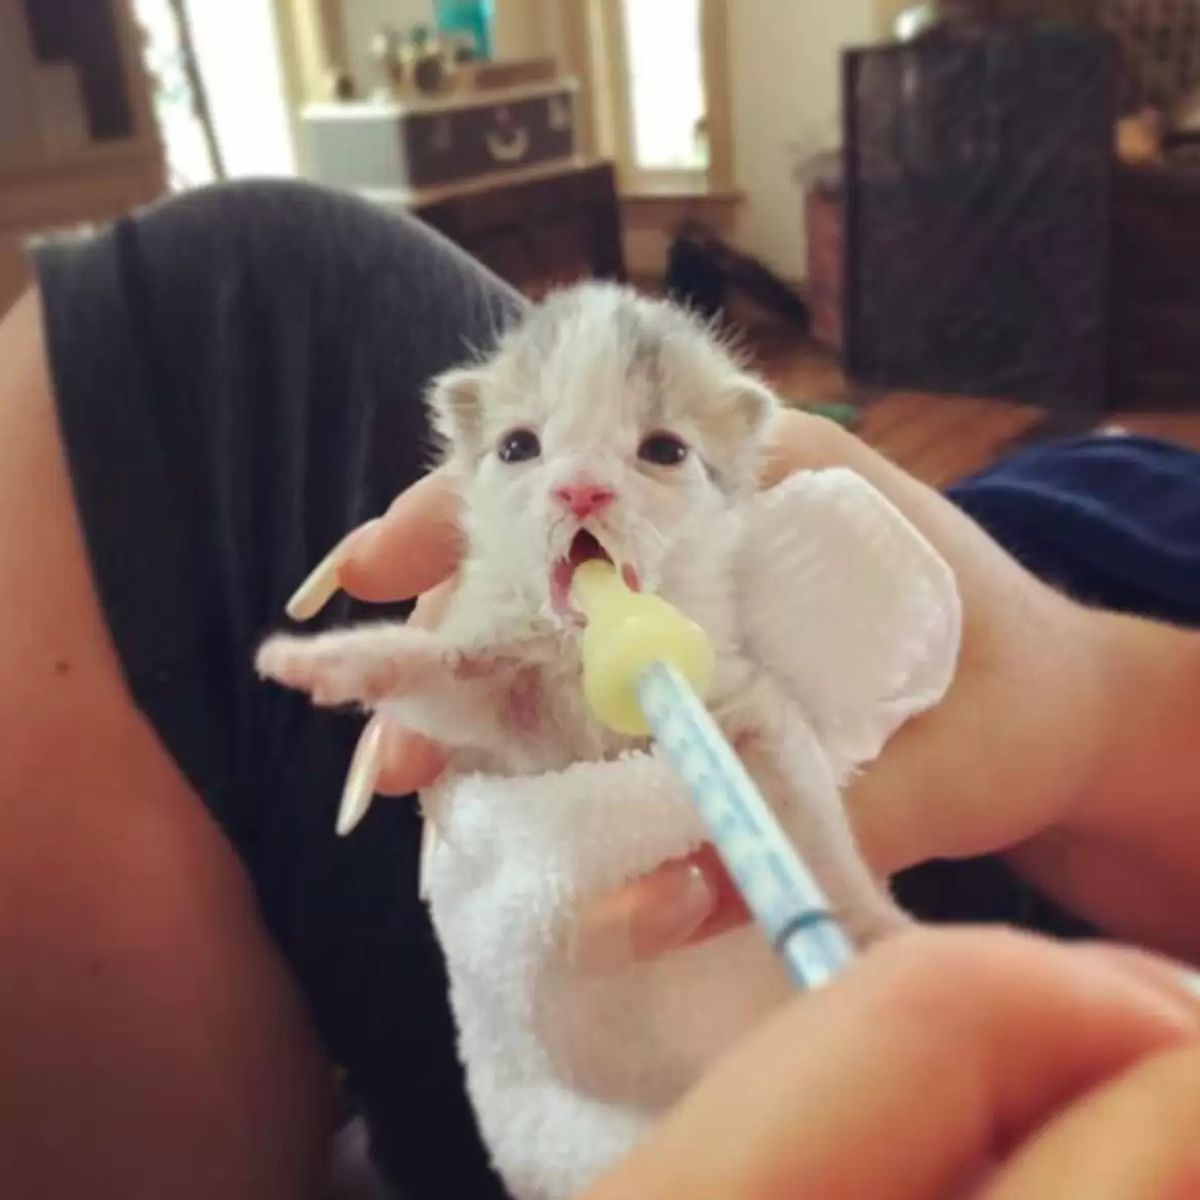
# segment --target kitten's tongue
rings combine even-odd
[[[571,585],[575,571],[582,563],[597,559],[612,563],[611,558],[592,533],[582,529],[573,539],[566,557],[555,562],[552,568],[550,583],[550,598],[553,611],[560,616],[569,617],[574,615],[570,594]],[[624,564],[621,569],[623,579],[632,590],[638,590],[638,575],[632,564]]]

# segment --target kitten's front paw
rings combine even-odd
[[[357,704],[371,708],[389,696],[404,690],[414,682],[414,676],[437,660],[438,651],[426,644],[421,632],[402,629],[371,628],[331,632],[311,637],[278,635],[265,642],[256,655],[256,668],[260,676],[309,694],[315,704],[330,707]]]

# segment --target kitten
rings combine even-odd
[[[265,642],[256,659],[260,674],[308,693],[322,705],[361,704],[447,746],[454,771],[514,775],[560,770],[576,760],[604,760],[644,744],[609,732],[594,719],[582,698],[578,618],[570,597],[571,574],[580,562],[599,556],[614,562],[630,586],[660,594],[706,629],[717,651],[717,671],[709,707],[771,803],[801,835],[799,848],[856,942],[895,928],[903,919],[858,855],[842,808],[796,792],[782,712],[788,707],[768,673],[741,651],[733,576],[744,501],[754,492],[764,432],[777,407],[775,397],[696,317],[614,285],[591,283],[564,290],[534,308],[485,361],[451,371],[435,381],[430,399],[435,424],[447,443],[446,465],[460,487],[466,548],[459,586],[437,632],[382,622],[306,637],[280,635]]]

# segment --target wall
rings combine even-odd
[[[789,278],[801,279],[805,271],[801,190],[792,175],[798,160],[837,146],[840,138],[840,51],[846,46],[869,43],[877,38],[877,0],[730,0],[730,46],[735,176],[746,196],[739,227],[739,243]]]
[[[557,19],[557,4],[543,0],[495,0],[494,36],[496,56],[501,58],[535,56],[558,53],[561,48],[561,28]]]
[[[737,241],[786,276],[799,280],[805,273],[802,194],[792,174],[800,158],[837,146],[840,130],[840,52],[843,47],[875,41],[886,14],[903,0],[727,0],[735,181],[746,197],[739,213]],[[554,50],[553,17],[558,6],[580,0],[496,0],[499,49],[508,54],[534,54]],[[626,239],[633,268],[660,267],[667,241],[661,233],[631,228]]]

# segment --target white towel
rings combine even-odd
[[[424,801],[440,835],[426,868],[426,894],[446,960],[470,1096],[498,1172],[518,1200],[557,1200],[576,1195],[641,1139],[659,1115],[692,1085],[710,1062],[790,993],[785,974],[757,928],[749,927],[605,978],[573,973],[564,956],[564,930],[581,900],[687,852],[705,840],[705,831],[670,767],[655,754],[636,754],[615,762],[578,764],[562,772],[530,778],[459,777],[444,780]],[[856,474],[839,469],[798,475],[752,501],[738,564],[739,613],[748,652],[794,699],[795,767],[816,796],[874,757],[902,721],[939,701],[953,678],[962,616],[952,571],[907,520]],[[780,815],[791,828],[804,814]]]

